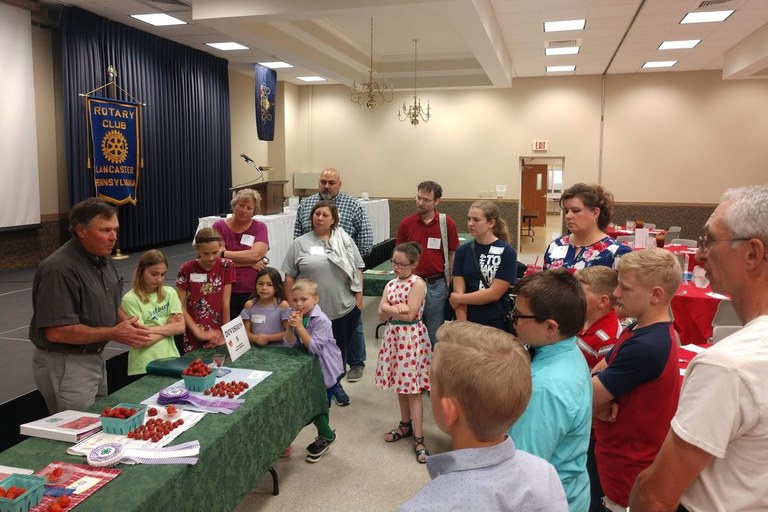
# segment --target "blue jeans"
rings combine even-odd
[[[436,331],[444,322],[444,310],[447,291],[447,287],[444,279],[439,279],[431,283],[428,283],[422,319],[427,329],[432,346],[433,348],[436,342]]]
[[[352,340],[349,346],[348,357],[348,362],[350,367],[365,367],[366,353],[365,340],[363,330],[362,317],[361,315],[352,337]]]
[[[343,364],[343,371],[345,375],[347,365],[352,366],[363,366],[365,358],[365,348],[363,339],[362,352],[358,346],[358,332],[360,332],[360,337],[362,340],[362,332],[360,320],[361,311],[356,305],[350,312],[339,318],[332,320],[332,328],[335,340],[341,351]],[[359,358],[362,353],[362,359]]]

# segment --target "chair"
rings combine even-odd
[[[633,235],[621,235],[616,237],[616,240],[620,243],[627,243],[631,242],[634,243],[635,236]]]
[[[737,332],[742,329],[742,326],[732,326],[718,325],[713,328],[713,334],[711,340],[712,344],[716,343],[729,336]]]
[[[680,238],[681,227],[677,226],[670,226],[668,230],[667,230],[665,234],[665,238],[666,240],[670,240],[678,238]]]
[[[522,220],[524,225],[521,228],[521,237],[530,237],[533,243],[535,241],[534,236],[535,232],[532,226],[532,221],[539,216],[539,210],[532,210],[530,211],[524,211],[522,214]]]
[[[675,238],[668,242],[669,244],[684,245],[688,247],[695,248],[697,247],[697,240],[679,238]]]
[[[743,326],[742,322],[738,317],[733,306],[732,300],[725,299],[720,301],[712,321],[712,326]]]
[[[644,227],[650,229],[656,229],[656,224],[652,223],[646,223],[648,222],[644,223]]]

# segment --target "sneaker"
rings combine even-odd
[[[339,406],[344,407],[350,405],[351,402],[349,397],[343,388],[340,383],[337,383],[334,389],[333,394],[333,398],[335,402]]]
[[[363,377],[364,367],[360,366],[352,366],[346,376],[347,380],[351,383],[359,381]]]
[[[319,461],[325,453],[329,450],[331,445],[336,441],[338,437],[334,430],[333,438],[327,439],[319,435],[315,438],[317,439],[307,447],[307,452],[306,461],[310,463],[315,463]]]

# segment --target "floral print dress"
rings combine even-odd
[[[551,242],[544,255],[544,269],[566,268],[574,272],[580,269],[592,266],[606,266],[610,268],[615,268],[615,262],[623,255],[632,251],[632,248],[627,245],[620,243],[607,235],[589,246],[577,247],[570,244],[570,235],[566,235]]]
[[[391,389],[400,394],[417,394],[430,388],[428,375],[431,363],[431,344],[427,330],[421,319],[424,306],[423,300],[416,320],[410,323],[390,319],[387,323],[382,339],[374,382],[384,390]],[[395,278],[386,285],[385,293],[388,301],[392,304],[407,303],[414,281],[421,278],[413,274],[406,279]]]

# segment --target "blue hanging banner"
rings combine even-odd
[[[102,98],[87,97],[87,105],[89,130],[91,134],[91,147],[89,152],[88,167],[93,168],[96,196],[116,205],[121,205],[129,202],[134,205],[137,203],[136,193],[139,177],[139,171],[142,165],[140,140],[141,111],[140,104]]]
[[[256,80],[255,101],[256,107],[256,119],[258,138],[261,140],[274,141],[275,120],[275,106],[277,75],[276,71],[261,65],[255,64]]]

